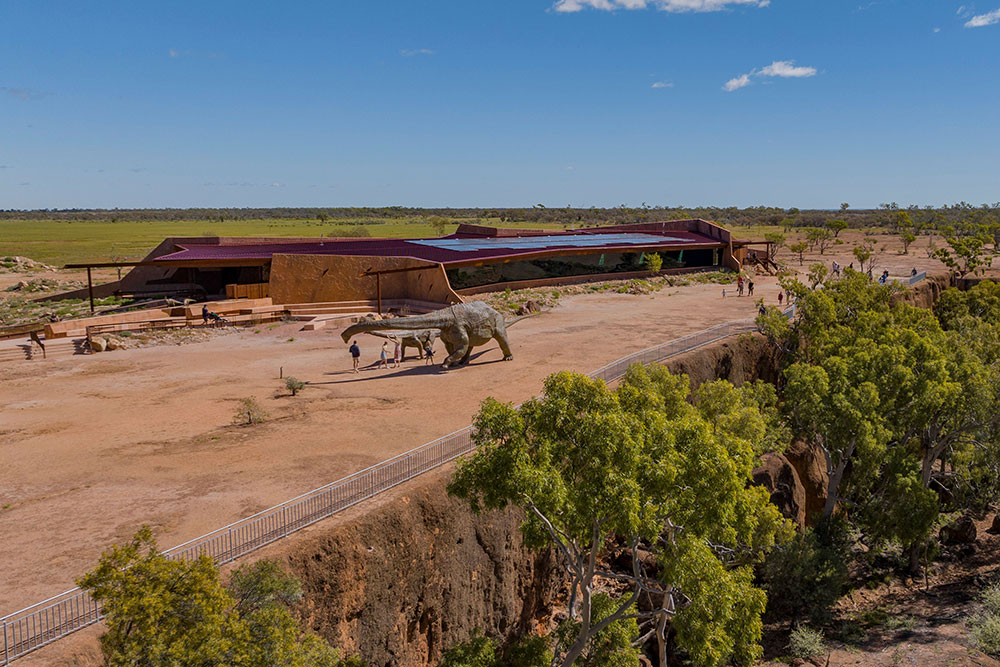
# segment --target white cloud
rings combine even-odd
[[[405,57],[411,57],[419,55],[433,55],[434,51],[430,49],[424,48],[420,48],[418,49],[404,49],[400,50],[400,54]]]
[[[179,51],[171,47],[168,51],[169,57],[173,58],[177,58],[180,54]]]
[[[673,82],[668,82],[659,81],[652,83],[651,88],[657,89],[666,88],[673,88],[674,86]]]
[[[967,28],[983,27],[1000,23],[1000,8],[999,8],[988,13],[974,16],[963,25]]]
[[[757,73],[762,76],[789,78],[801,78],[814,76],[818,71],[812,67],[798,67],[794,65],[794,61],[776,61],[762,69]]]
[[[724,10],[734,6],[768,7],[770,0],[556,0],[553,9],[558,12],[565,13],[571,13],[589,9],[612,11],[620,9],[631,10],[646,9],[650,7],[669,12],[707,12]]]
[[[727,92],[731,92],[750,84],[750,74],[744,74],[726,82],[723,87]]]
[[[750,72],[731,79],[724,84],[723,89],[730,93],[751,84],[753,78],[766,77],[793,78],[804,78],[813,76],[817,74],[816,68],[804,66],[796,66],[794,61],[775,61],[761,69],[755,69]]]
[[[937,27],[933,28],[933,30],[934,33],[938,33],[942,30],[941,29],[940,27]]]

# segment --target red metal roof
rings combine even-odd
[[[491,237],[466,233],[427,239],[369,239],[333,240],[286,243],[264,241],[259,243],[234,245],[203,244],[187,240],[175,244],[182,250],[155,258],[157,262],[200,262],[270,259],[273,254],[290,254],[406,257],[445,264],[497,258],[514,258],[520,255],[536,255],[540,253],[561,253],[577,250],[593,252],[597,250],[616,251],[637,250],[652,247],[670,247],[677,249],[692,246],[719,246],[721,241],[700,233],[688,231],[649,231],[635,232],[603,228],[598,230],[579,230],[514,236],[508,235]]]

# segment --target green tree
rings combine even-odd
[[[809,249],[809,245],[807,241],[801,241],[789,245],[788,249],[799,256],[800,267],[804,262],[804,256],[805,252]]]
[[[829,270],[825,264],[819,263],[810,265],[808,275],[809,284],[810,288],[814,290],[825,281],[829,273]]]
[[[859,263],[859,271],[862,273],[869,273],[873,271],[876,265],[877,259],[877,243],[875,239],[867,237],[862,242],[854,246],[852,252],[855,258]]]
[[[776,334],[790,338],[783,349],[794,350],[796,360],[785,369],[784,406],[796,434],[815,442],[825,455],[830,476],[823,518],[830,519],[837,502],[844,501],[853,522],[874,542],[896,540],[909,547],[912,568],[917,566],[916,555],[938,515],[937,497],[930,489],[934,463],[947,457],[973,461],[996,425],[996,369],[982,355],[974,342],[962,339],[959,332],[944,332],[930,311],[892,302],[893,287],[872,285],[857,272],[847,272],[843,280],[825,283],[823,290],[802,292],[798,319],[789,329]]]
[[[839,237],[839,233],[847,229],[850,225],[844,220],[839,219],[829,220],[826,224],[828,228],[833,234],[834,238]]]
[[[638,662],[640,651],[632,646],[633,639],[639,635],[639,629],[635,618],[630,615],[619,618],[594,634],[591,640],[573,664],[577,667],[634,667]],[[605,594],[595,594],[592,601],[592,618],[594,622],[600,623],[616,612],[618,605],[615,600]],[[562,650],[569,651],[580,630],[580,623],[571,619],[565,619],[555,633]],[[634,607],[629,610],[634,616],[635,611]]]
[[[132,665],[200,665],[204,667],[238,665],[261,667],[272,665],[343,667],[335,651],[314,635],[303,636],[286,605],[300,594],[296,583],[269,563],[241,567],[233,576],[232,590],[227,590],[220,581],[218,570],[210,558],[204,555],[193,561],[171,560],[159,553],[150,529],[144,526],[129,543],[118,545],[103,554],[96,568],[77,582],[101,604],[108,630],[100,639],[106,663],[113,667]]]
[[[498,642],[477,632],[470,639],[446,650],[442,655],[439,667],[550,667],[553,657],[553,652],[549,646],[550,642],[549,638],[535,635],[526,635],[511,643],[501,649]]]
[[[593,648],[591,643],[611,625],[630,616],[655,621],[662,662],[666,654],[666,620],[672,617],[678,643],[705,665],[716,665],[729,658],[746,661],[758,654],[764,596],[752,584],[748,561],[789,531],[761,488],[747,485],[752,469],[768,438],[769,422],[761,413],[767,394],[728,388],[702,388],[690,405],[687,376],[675,376],[660,367],[649,369],[632,366],[616,391],[609,390],[602,381],[563,371],[546,379],[544,395],[515,408],[487,398],[475,419],[476,452],[460,462],[448,492],[468,500],[474,511],[501,509],[512,504],[526,509],[522,530],[527,544],[536,547],[554,546],[571,584],[567,615],[577,623],[574,637],[557,649],[553,664],[570,665]],[[600,553],[613,534],[624,540],[634,560],[630,572],[605,571],[601,566]],[[601,578],[616,581],[622,592],[606,617],[595,614],[595,585]],[[640,556],[640,544],[663,556],[669,574],[658,580],[646,574]],[[657,601],[649,611],[632,611],[643,593]]]
[[[900,239],[903,244],[903,254],[908,254],[908,249],[911,244],[916,240],[916,235],[912,233],[912,231],[906,229],[901,231],[899,235]]]
[[[975,275],[989,267],[992,261],[985,251],[986,237],[982,235],[961,237],[950,236],[945,239],[949,247],[934,250],[933,256],[941,261],[961,278],[971,273]]]
[[[834,237],[831,231],[825,228],[811,228],[807,230],[807,240],[811,246],[818,249],[821,255],[825,254],[825,250],[831,243]]]
[[[477,632],[472,638],[453,647],[444,652],[439,663],[439,667],[499,667],[497,652],[497,645],[495,641]]]

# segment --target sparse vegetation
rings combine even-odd
[[[255,397],[251,396],[239,399],[239,406],[236,411],[232,420],[234,425],[250,425],[262,423],[268,418],[267,412],[260,406]]]
[[[290,376],[285,379],[285,386],[292,396],[296,396],[298,392],[305,388],[306,383],[299,380],[292,376]]]

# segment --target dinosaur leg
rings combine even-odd
[[[463,331],[460,335],[446,341],[446,347],[450,353],[443,363],[443,368],[448,368],[463,363],[468,360],[468,357],[471,350],[468,337]]]
[[[505,332],[497,331],[494,337],[498,344],[504,356],[504,360],[508,361],[513,359],[512,352]]]

